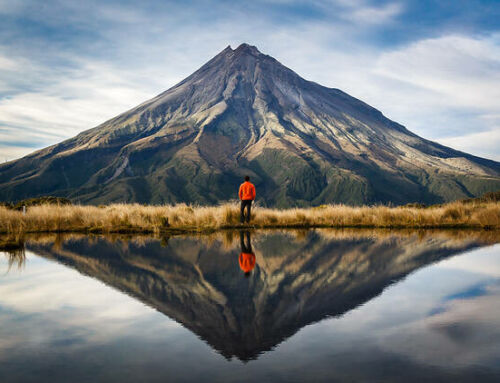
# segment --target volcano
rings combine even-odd
[[[234,50],[229,46],[191,75],[167,91],[116,117],[61,143],[33,153],[23,158],[0,165],[0,200],[9,201],[45,195],[64,196],[77,202],[94,204],[116,202],[212,204],[238,197],[236,191],[244,175],[250,175],[257,188],[258,199],[262,205],[282,207],[342,203],[352,204],[387,203],[402,204],[410,202],[437,203],[477,196],[486,192],[500,189],[500,163],[466,154],[424,139],[385,117],[381,112],[337,89],[328,88],[302,78],[270,56],[263,54],[254,46],[243,44]]]

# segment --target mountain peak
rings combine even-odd
[[[471,156],[423,139],[383,116],[381,112],[337,89],[328,88],[306,80],[270,56],[262,53],[254,46],[244,43],[233,49],[229,46],[180,83],[150,100],[78,136],[14,162],[0,165],[0,201],[51,195],[65,196],[83,202],[100,203],[115,202],[168,203],[183,202],[209,204],[234,198],[234,188],[245,174],[252,176],[264,204],[281,207],[317,205],[328,203],[390,203],[401,204],[411,202],[434,203],[475,196],[500,188],[500,163]]]
[[[238,47],[234,49],[229,45],[221,51],[218,55],[214,57],[214,59],[218,57],[227,57],[233,59],[250,56],[255,57],[266,56],[261,53],[257,47],[246,43],[241,43]]]
[[[237,51],[242,51],[256,53],[260,53],[260,52],[255,45],[251,45],[246,43],[242,43],[234,50]]]
[[[234,51],[236,54],[241,53],[249,54],[254,55],[260,55],[261,53],[258,49],[257,47],[250,45],[246,43],[243,43],[239,45]]]

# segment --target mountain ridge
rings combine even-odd
[[[236,197],[236,189],[243,175],[249,174],[255,182],[261,203],[270,206],[307,206],[328,203],[364,204],[369,203],[446,202],[454,199],[478,196],[486,192],[500,189],[500,163],[460,152],[419,137],[401,125],[388,119],[378,110],[338,89],[325,87],[305,79],[252,45],[242,44],[235,49],[227,47],[188,77],[159,95],[77,136],[9,163],[0,165],[0,201],[51,194],[86,203],[130,202],[153,203],[174,203],[181,202],[211,204]]]

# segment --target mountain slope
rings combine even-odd
[[[0,201],[50,194],[63,196],[87,203],[123,202],[166,203],[183,202],[214,203],[236,197],[236,190],[244,174],[251,175],[256,185],[261,203],[275,206],[309,205],[337,202],[356,204],[382,202],[403,203],[415,201],[430,203],[477,196],[485,192],[500,189],[500,163],[462,153],[420,138],[402,126],[386,118],[377,110],[337,89],[327,88],[303,79],[271,57],[261,53],[254,47],[244,44],[234,50],[228,47],[179,84],[145,103],[71,139],[34,153],[19,160],[0,165]]]

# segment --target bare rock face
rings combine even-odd
[[[442,202],[479,195],[485,192],[500,189],[500,164],[451,149],[416,136],[404,127],[388,119],[379,111],[337,89],[327,88],[304,79],[271,57],[261,53],[253,46],[243,44],[234,50],[229,46],[183,81],[149,101],[69,140],[34,153],[19,160],[0,165],[0,200],[10,200],[49,194],[64,196],[87,203],[126,202],[161,203],[190,202],[209,204],[236,197],[236,190],[244,174],[250,175],[256,185],[261,203],[270,206],[304,206],[338,202],[354,204],[389,202],[399,204],[416,201],[425,203]]]

